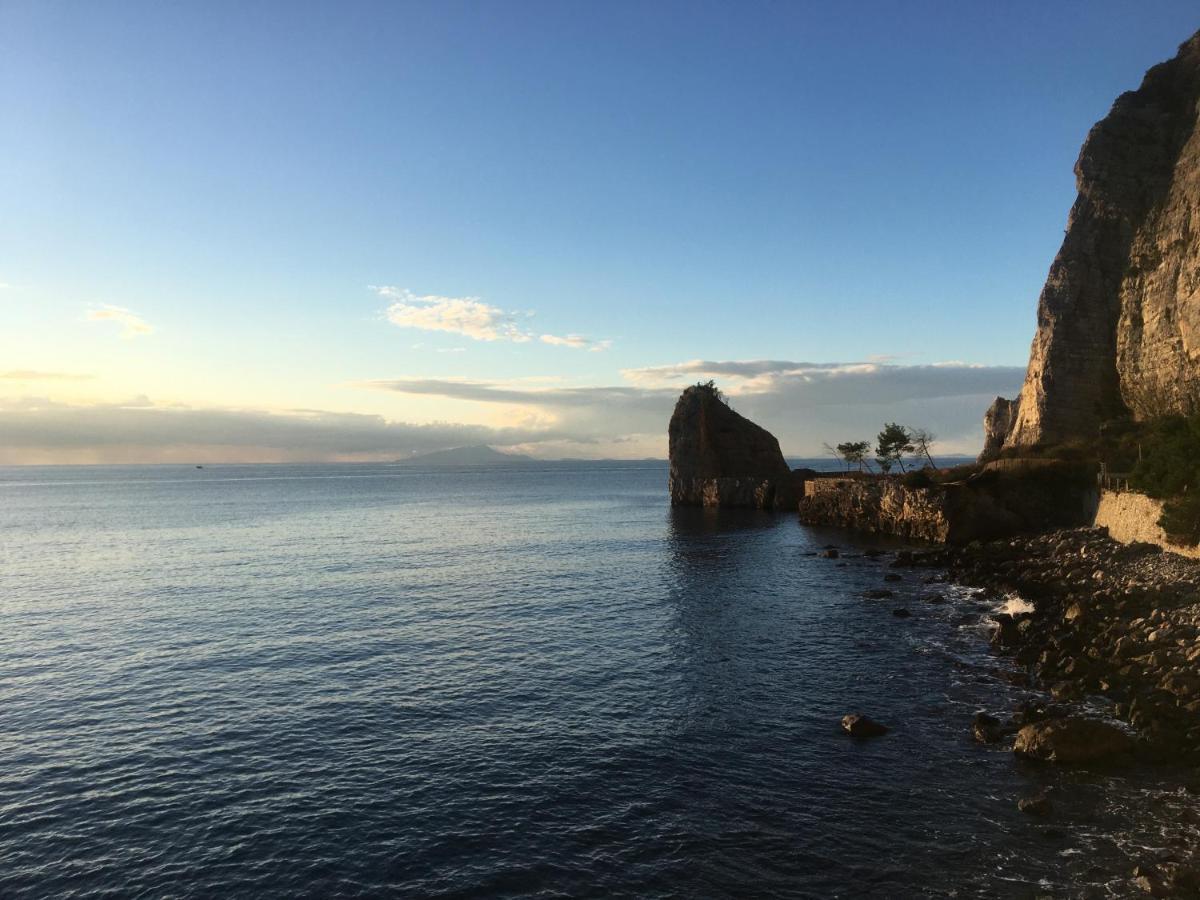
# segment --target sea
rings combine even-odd
[[[1021,598],[987,598],[922,570],[888,568],[897,540],[803,527],[792,514],[671,508],[665,462],[587,462],[451,469],[389,464],[0,468],[0,898],[664,897],[1123,897],[1131,868],[1199,840],[1185,773],[1136,767],[1101,773],[1020,762],[1007,748],[973,743],[969,726],[976,710],[1006,713],[1028,695],[1008,662],[987,650],[990,615]],[[885,737],[857,741],[838,731],[842,715],[860,711],[891,727]],[[1055,814],[1039,820],[1017,810],[1018,799],[1050,789]],[[863,592],[884,586],[896,596],[868,601]]]

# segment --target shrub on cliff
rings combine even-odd
[[[1200,481],[1197,477],[1200,472],[1200,416],[1190,418],[1168,417],[1148,424],[1139,441],[1141,457],[1134,466],[1130,481],[1132,487],[1153,497],[1168,498],[1181,494]]]
[[[1200,416],[1171,416],[1146,423],[1136,435],[1138,457],[1130,478],[1131,487],[1148,495],[1165,501],[1159,524],[1173,541],[1190,545],[1200,544]]]
[[[902,481],[906,487],[915,488],[922,488],[931,486],[935,483],[928,469],[915,469],[908,472],[903,476]]]

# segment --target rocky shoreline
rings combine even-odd
[[[1066,705],[1089,696],[1110,700],[1114,716],[1130,724],[1137,738],[1126,748],[1141,760],[1200,763],[1200,675],[1194,671],[1200,661],[1200,563],[1165,552],[1153,544],[1120,544],[1110,539],[1102,528],[1072,529],[987,543],[900,554],[891,565],[941,569],[934,578],[979,588],[996,596],[1015,595],[1032,603],[1032,611],[997,615],[992,644],[997,651],[1012,655],[1032,685],[1047,690],[1055,703]]]
[[[1029,611],[994,614],[993,650],[1015,661],[1014,679],[1022,687],[1043,693],[1044,700],[1024,701],[1011,711],[982,711],[965,725],[977,741],[992,744],[1010,743],[1017,755],[1048,762],[1118,769],[1135,763],[1168,764],[1181,774],[1181,789],[1200,795],[1200,780],[1190,768],[1200,763],[1200,562],[1164,552],[1154,544],[1118,544],[1101,528],[1079,528],[964,546],[899,552],[889,565],[897,569],[930,569],[928,601],[938,603],[937,583],[969,586],[999,603],[1007,598],[1028,601]],[[1134,892],[1163,897],[1200,897],[1200,849],[1182,845],[1178,851],[1138,866],[1128,875]],[[1022,800],[1021,810],[1035,816],[1048,815],[1052,807],[1047,797]]]

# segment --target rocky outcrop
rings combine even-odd
[[[1017,733],[1013,748],[1015,753],[1040,760],[1063,763],[1084,763],[1098,761],[1131,751],[1134,742],[1127,734],[1112,724],[1080,717],[1065,717],[1026,725]]]
[[[800,520],[806,524],[840,527],[942,543],[959,544],[1066,526],[1090,524],[1096,507],[1096,490],[1090,473],[1057,461],[1013,461],[965,481],[914,486],[894,478],[817,477],[804,482],[799,506]]]
[[[1138,90],[1119,96],[1108,116],[1091,129],[1074,169],[1079,193],[1069,217],[1067,232],[1039,299],[1037,328],[1019,406],[1004,443],[1023,446],[1093,436],[1103,421],[1128,415],[1141,419],[1170,413],[1200,413],[1200,238],[1200,131],[1196,127],[1200,85],[1200,36],[1199,32],[1182,45],[1176,57],[1149,70]]]
[[[1001,397],[997,397],[984,415],[984,431],[985,435],[983,451],[980,455],[980,459],[987,459],[996,455],[1002,448],[1008,435],[1012,430],[1019,406],[1019,400],[1011,400]]]
[[[767,431],[731,409],[714,386],[708,384],[689,387],[679,397],[669,424],[669,488],[672,505],[773,509],[794,508],[798,498],[791,471],[783,457],[777,439]]]

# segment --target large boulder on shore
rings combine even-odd
[[[1127,753],[1133,748],[1133,741],[1126,733],[1114,725],[1100,721],[1078,717],[1067,717],[1042,721],[1026,725],[1017,734],[1013,749],[1017,754],[1041,760],[1062,763],[1082,763],[1100,761]]]
[[[684,390],[677,402],[669,424],[669,487],[672,504],[685,506],[740,507],[767,509],[797,508],[798,496],[792,473],[781,452],[777,439],[767,431],[731,409],[712,383],[691,386]]]

